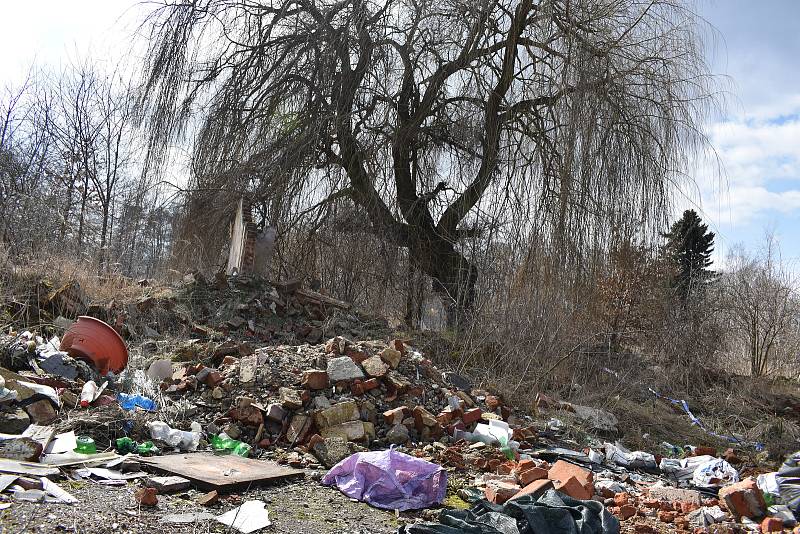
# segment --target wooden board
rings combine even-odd
[[[181,476],[188,479],[201,489],[215,489],[219,491],[231,491],[256,485],[304,475],[303,471],[282,467],[274,462],[269,461],[255,460],[234,455],[219,456],[207,453],[191,453],[174,455],[147,457],[139,459],[141,463],[152,467],[158,470]]]

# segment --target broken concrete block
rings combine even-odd
[[[281,405],[288,410],[296,410],[302,408],[303,404],[301,393],[300,391],[285,387],[279,387],[279,397]]]
[[[410,438],[409,432],[408,428],[403,425],[398,423],[396,424],[387,432],[386,437],[389,442],[396,445],[402,445],[406,443]]]
[[[361,365],[369,376],[374,377],[382,377],[388,372],[389,366],[382,360],[380,356],[373,356],[364,360]]]
[[[719,498],[725,502],[729,511],[739,517],[743,517],[754,518],[763,516],[766,512],[766,507],[763,496],[754,479],[750,478],[741,482],[721,488],[719,492]]]
[[[182,477],[176,476],[158,476],[156,477],[151,477],[148,481],[148,485],[156,489],[159,494],[165,494],[184,490],[189,488],[190,485],[190,481]]]
[[[392,369],[396,369],[401,361],[402,355],[400,351],[390,347],[387,347],[381,352],[380,357],[383,361],[390,365]]]
[[[417,405],[413,410],[412,413],[417,431],[422,432],[425,427],[434,427],[439,423],[434,415],[422,406]]]
[[[329,408],[319,411],[314,414],[314,420],[317,426],[320,430],[329,427],[338,425],[345,422],[359,419],[360,413],[358,406],[355,401],[347,401],[333,405]]]
[[[338,437],[350,441],[370,441],[375,437],[374,427],[371,423],[359,421],[350,421],[323,429],[320,432],[323,438]]]
[[[11,434],[21,434],[30,426],[31,420],[28,414],[21,408],[17,408],[10,412],[0,411],[0,426],[3,430],[1,431]]]
[[[346,440],[338,437],[325,438],[320,441],[316,442],[312,448],[315,456],[319,459],[322,464],[329,468],[333,467],[337,463],[350,455],[351,453]]]
[[[21,461],[34,462],[38,462],[43,450],[43,445],[29,437],[17,437],[9,439],[4,439],[0,440],[0,458]]]
[[[311,417],[303,414],[298,414],[293,417],[287,430],[286,437],[290,443],[298,444],[304,442],[311,428]]]
[[[384,379],[389,386],[393,388],[399,393],[403,393],[409,389],[412,385],[410,381],[397,371],[389,371],[384,378]]]
[[[364,378],[363,372],[353,360],[346,356],[329,359],[327,366],[327,372],[330,381],[334,383],[342,381],[350,381],[359,378]]]
[[[273,403],[268,406],[266,412],[266,418],[271,421],[277,422],[281,422],[284,418],[286,414],[286,410],[278,403]]]
[[[670,487],[664,487],[654,486],[649,488],[649,497],[652,499],[656,499],[662,501],[676,502],[676,501],[700,504],[702,503],[702,496],[700,492],[695,490]]]

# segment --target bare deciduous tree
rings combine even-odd
[[[507,223],[522,220],[533,238],[553,244],[564,270],[578,264],[581,253],[605,245],[611,228],[637,223],[652,234],[661,228],[670,191],[689,155],[704,142],[696,127],[709,102],[709,78],[702,54],[697,17],[679,0],[271,0],[167,1],[151,15],[151,44],[143,104],[150,120],[152,156],[163,156],[170,140],[201,120],[194,142],[194,187],[213,196],[220,189],[251,192],[256,200],[275,199],[284,205],[325,207],[328,201],[350,199],[357,225],[408,251],[415,267],[430,276],[449,309],[450,323],[472,306],[478,272],[463,244]],[[207,200],[194,219],[209,217]]]
[[[758,255],[752,255],[742,250],[736,250],[729,256],[729,272],[724,275],[724,293],[735,342],[739,344],[750,363],[751,376],[767,375],[779,352],[787,352],[794,361],[798,355],[797,336],[800,325],[800,297],[797,293],[797,285],[791,271],[780,259],[773,236],[768,235],[764,251]]]

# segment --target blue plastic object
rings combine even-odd
[[[157,407],[155,402],[151,399],[138,395],[131,395],[123,393],[118,393],[117,398],[120,405],[126,411],[134,410],[137,406],[147,411],[155,411]]]

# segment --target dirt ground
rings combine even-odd
[[[61,481],[62,487],[74,495],[80,502],[76,505],[13,502],[10,508],[0,511],[0,530],[1,534],[66,532],[83,533],[152,533],[175,532],[208,533],[236,532],[212,519],[203,519],[190,523],[181,524],[160,522],[163,517],[172,514],[205,513],[219,515],[234,508],[247,500],[264,500],[273,524],[262,532],[310,534],[345,533],[352,534],[380,534],[397,532],[399,523],[393,512],[383,511],[349,499],[337,490],[325,487],[315,480],[307,479],[268,486],[222,497],[214,506],[202,507],[194,501],[202,492],[191,490],[171,495],[159,495],[157,508],[140,507],[135,501],[134,494],[138,484],[130,483],[125,487],[104,486],[92,483],[73,483]]]

